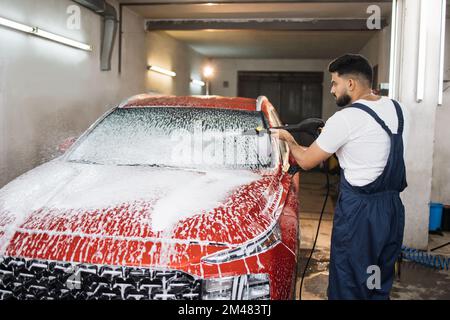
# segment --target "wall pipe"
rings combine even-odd
[[[103,17],[103,22],[101,39],[101,43],[100,62],[102,71],[107,71],[111,70],[111,64],[112,54],[114,46],[117,30],[117,26],[118,22],[116,8],[109,4],[104,0],[72,0],[75,2]]]

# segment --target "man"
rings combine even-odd
[[[404,208],[399,195],[407,186],[405,170],[403,137],[408,121],[406,111],[395,101],[372,94],[372,66],[362,55],[346,54],[330,63],[329,68],[332,77],[331,84],[331,93],[335,98],[338,106],[347,108],[335,113],[326,123],[319,138],[308,148],[299,146],[290,133],[284,130],[272,130],[275,136],[288,143],[292,154],[300,166],[306,170],[313,168],[336,153],[342,169],[340,191],[335,210],[331,246],[328,295],[328,299],[388,299],[393,282],[395,262],[400,252],[403,238],[404,222]]]

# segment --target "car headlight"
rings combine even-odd
[[[203,280],[202,299],[205,300],[263,300],[270,299],[270,283],[268,274],[250,274],[248,275],[244,275],[233,277],[215,278]]]
[[[205,257],[201,261],[208,263],[217,264],[231,261],[240,259],[264,252],[277,244],[281,241],[281,232],[278,222],[271,230],[256,239],[246,243],[240,247],[229,250],[221,251]]]

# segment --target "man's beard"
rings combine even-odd
[[[337,99],[335,95],[336,101],[336,103],[338,107],[344,107],[350,104],[351,102],[351,98],[348,94],[344,94],[338,98]]]

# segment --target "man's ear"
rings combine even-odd
[[[351,91],[355,90],[356,85],[356,81],[352,78],[348,78],[347,81],[347,87],[349,91]]]

